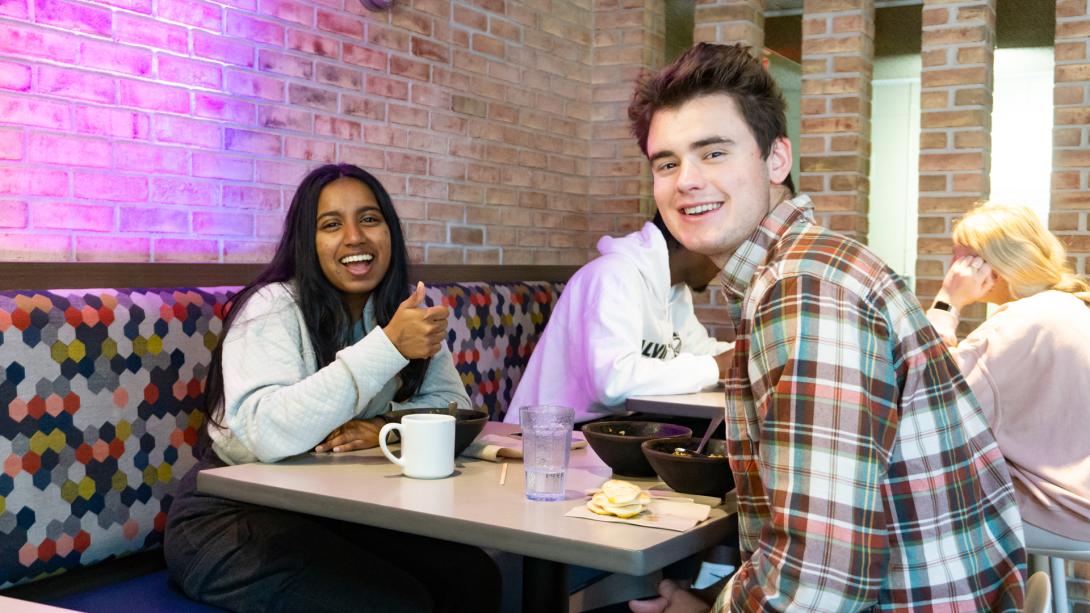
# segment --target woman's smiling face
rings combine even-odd
[[[353,319],[358,318],[370,294],[384,277],[390,265],[391,253],[391,240],[389,228],[372,191],[357,179],[342,177],[323,187],[319,197],[317,211],[316,244],[317,255],[323,274],[330,283],[341,292],[343,300]]]

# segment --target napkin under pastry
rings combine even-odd
[[[625,519],[611,515],[599,515],[588,509],[585,504],[581,504],[567,512],[564,516],[608,522],[631,524],[648,527],[679,531],[687,531],[708,518],[711,509],[709,505],[692,502],[683,502],[661,498],[653,497],[642,512],[633,517]]]
[[[692,494],[680,493],[667,489],[661,489],[665,486],[658,485],[642,490],[653,498],[663,499],[664,498],[674,502],[699,503],[713,508],[723,503],[722,499],[711,496]],[[590,489],[584,491],[585,495],[589,497],[600,491],[600,488]]]
[[[476,439],[462,452],[463,456],[472,457],[494,462],[498,462],[504,459],[523,459],[523,442],[521,437],[499,434],[483,434]],[[571,449],[574,450],[586,447],[587,443],[581,432],[573,432]]]

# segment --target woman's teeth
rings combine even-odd
[[[362,262],[368,262],[373,260],[373,256],[369,254],[363,254],[359,255],[346,256],[339,261],[343,264],[350,264]]]
[[[704,204],[693,207],[683,209],[683,213],[687,215],[696,215],[715,210],[720,208],[723,203],[712,203]]]

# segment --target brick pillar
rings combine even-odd
[[[697,0],[694,12],[694,28],[693,35],[694,43],[709,42],[732,44],[741,42],[750,46],[759,53],[764,47],[764,22],[765,0]]]
[[[919,184],[919,229],[916,290],[922,304],[927,307],[939,288],[951,255],[950,235],[953,222],[976,203],[988,199],[989,191],[994,46],[996,22],[995,0],[925,0],[923,10]],[[985,313],[984,304],[971,306],[963,315],[960,332],[964,333],[979,324]]]
[[[665,14],[662,0],[594,0],[595,23],[592,68],[591,120],[589,187],[590,203],[589,228],[591,258],[598,254],[593,245],[602,234],[620,235],[638,229],[655,211],[649,167],[631,132],[627,111],[637,78],[645,71],[656,71],[664,65],[665,30]]]
[[[874,0],[803,0],[802,78],[800,160],[800,191],[810,194],[814,201],[821,224],[860,240],[866,240],[869,181],[871,85],[873,62]]]
[[[1090,13],[1086,0],[1058,0],[1056,4],[1053,153],[1049,226],[1067,245],[1069,256],[1077,273],[1085,275],[1090,271],[1090,185],[1090,59]],[[1071,561],[1066,564],[1069,601],[1078,610],[1085,606],[1090,589],[1090,562]]]
[[[695,0],[693,42],[712,42],[725,44],[744,43],[752,48],[754,55],[760,57],[764,47],[764,22],[765,0]],[[723,307],[720,292],[715,288],[700,294],[694,294],[694,301],[698,318],[708,329],[713,336],[722,340],[733,340],[733,329],[727,310]],[[718,285],[717,279],[712,285]]]
[[[1090,237],[1088,237],[1090,208],[1090,149],[1090,35],[1090,14],[1086,0],[1059,0],[1056,4],[1054,119],[1053,144],[1054,151],[1051,196],[1050,228],[1068,245],[1069,253],[1078,273],[1085,274],[1090,270]]]

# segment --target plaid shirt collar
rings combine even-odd
[[[740,314],[741,302],[757,270],[767,259],[767,255],[773,244],[781,238],[793,224],[803,217],[809,222],[813,223],[813,203],[808,195],[802,194],[790,199],[784,200],[772,208],[755,231],[736,250],[721,272],[722,290],[730,308],[732,317],[737,321]]]

